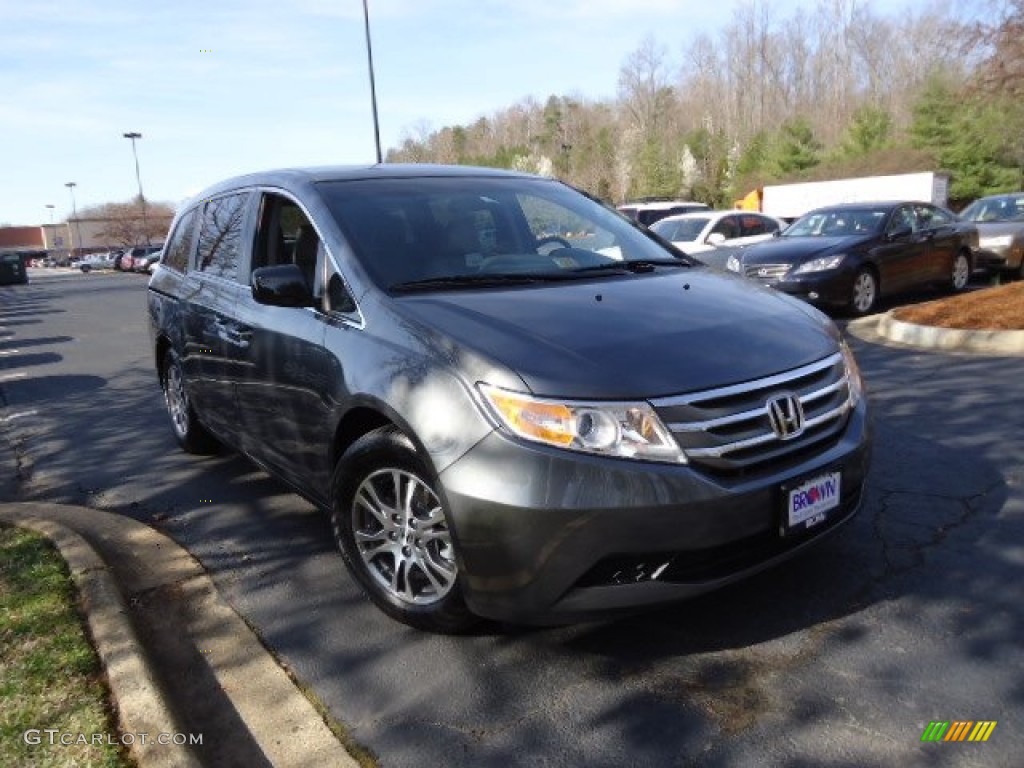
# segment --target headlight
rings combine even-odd
[[[852,351],[844,340],[840,345],[844,361],[849,386],[850,400],[851,406],[855,407],[859,402],[863,395],[864,390],[862,376],[858,365]]]
[[[809,273],[830,270],[838,268],[847,254],[835,254],[835,255],[813,259],[797,267],[793,272],[793,274]]]
[[[981,246],[986,247],[1005,247],[1010,245],[1012,241],[1012,235],[1001,236],[986,238],[981,238],[980,241]]]
[[[741,271],[741,267],[740,260],[734,255],[730,255],[727,260],[726,267],[728,271],[739,272]]]
[[[480,382],[478,387],[491,413],[502,426],[521,438],[561,448],[595,454],[654,461],[686,463],[686,457],[650,406],[642,402],[589,402],[554,400],[497,388]]]

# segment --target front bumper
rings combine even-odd
[[[975,267],[979,269],[992,270],[1015,269],[1020,268],[1024,257],[1024,246],[1018,243],[1001,246],[992,246],[982,243],[980,247],[974,251],[975,261]]]
[[[844,306],[850,303],[855,273],[847,270],[838,269],[785,277],[777,281],[765,284],[785,293],[817,305]]]
[[[587,456],[516,442],[495,431],[440,476],[455,538],[467,605],[481,616],[523,623],[552,623],[583,620],[644,606],[687,598],[744,578],[792,555],[851,517],[858,510],[869,459],[869,428],[863,399],[837,440],[810,457],[779,472],[766,471],[755,478],[720,480],[689,467]],[[836,469],[842,473],[841,505],[825,522],[801,534],[780,537],[779,524],[784,504],[782,486],[786,482]]]

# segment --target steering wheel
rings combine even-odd
[[[537,239],[535,247],[538,253],[543,253],[541,250],[545,245],[556,244],[560,247],[568,248],[572,248],[571,243],[565,239],[559,236],[546,236]],[[551,249],[552,251],[557,249]]]

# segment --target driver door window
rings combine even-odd
[[[893,216],[886,233],[891,234],[903,228],[908,228],[914,233],[917,229],[917,221],[912,210],[906,206],[901,206]]]
[[[294,264],[298,266],[302,272],[308,287],[315,297],[320,298],[323,292],[322,279],[325,256],[323,245],[314,227],[300,207],[289,199],[278,195],[268,193],[264,195],[260,206],[259,223],[252,264],[254,270],[261,267]]]

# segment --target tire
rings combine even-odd
[[[87,273],[91,270],[91,266],[89,265],[81,265],[80,268],[81,272],[86,273]]]
[[[215,453],[219,447],[217,441],[199,422],[189,401],[185,384],[185,378],[178,355],[170,348],[164,355],[161,370],[161,380],[166,408],[171,421],[172,430],[180,446],[188,453],[203,455]]]
[[[949,290],[954,293],[958,293],[964,291],[967,287],[970,279],[971,271],[971,264],[969,256],[962,250],[957,252],[953,259],[949,284]]]
[[[465,605],[449,524],[434,475],[415,450],[409,438],[394,427],[380,427],[357,440],[340,459],[332,477],[331,498],[331,523],[335,538],[348,569],[375,605],[393,619],[423,631],[459,634],[478,622]]]
[[[857,315],[866,315],[873,311],[877,305],[879,291],[877,278],[872,270],[866,267],[860,269],[856,274],[852,285],[849,305],[852,312]]]

